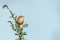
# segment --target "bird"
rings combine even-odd
[[[24,22],[24,16],[19,16],[17,19],[16,23],[20,25],[22,25]]]

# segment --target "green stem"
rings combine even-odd
[[[18,30],[17,30],[19,35],[17,36],[19,36],[19,40],[22,40],[22,29],[20,32],[19,28],[21,28],[19,24],[18,26]]]

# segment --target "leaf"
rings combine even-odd
[[[10,21],[7,22],[13,25],[14,24]]]
[[[28,27],[28,24],[24,24],[23,27]]]
[[[3,5],[3,8],[7,7],[5,8],[9,9],[7,5]]]
[[[16,32],[15,35],[18,35]]]
[[[16,23],[17,16],[15,16],[15,21]]]
[[[12,18],[14,18],[14,15],[12,11],[10,10],[9,10],[11,14]]]
[[[15,30],[14,25],[11,21],[7,21],[11,24],[12,29]]]
[[[23,35],[27,35],[27,33],[25,31]]]

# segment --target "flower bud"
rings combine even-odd
[[[24,20],[24,16],[19,16],[17,20],[17,24],[21,24],[19,25],[23,24]]]

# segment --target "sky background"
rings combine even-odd
[[[17,36],[14,35],[15,32],[12,30],[9,23],[7,23],[8,20],[12,20],[9,18],[10,14],[9,12],[6,8],[4,9],[1,7],[5,4],[7,4],[9,7],[13,12],[14,13],[16,13],[14,14],[18,16],[21,15],[25,16],[25,23],[26,21],[29,25],[29,27],[24,29],[25,32],[26,30],[27,34],[25,37],[26,40],[60,40],[60,0],[0,0],[0,40],[13,40],[17,39]]]

